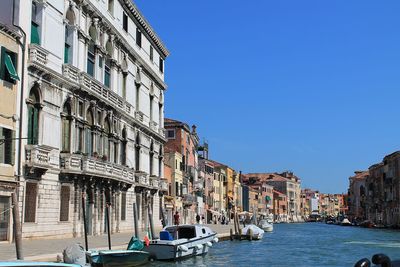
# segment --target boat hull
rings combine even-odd
[[[131,267],[143,265],[149,261],[149,253],[141,251],[98,251],[90,255],[91,262],[91,266],[96,267],[117,267],[122,266],[127,267]]]
[[[150,243],[150,245],[144,248],[144,251],[149,252],[150,256],[150,260],[172,261],[194,256],[199,256],[208,253],[209,247],[206,243],[212,243],[217,234],[213,234],[204,238],[195,238],[192,240],[176,240],[169,243],[163,243],[155,240]]]

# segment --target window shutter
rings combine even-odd
[[[5,47],[1,47],[1,58],[0,73],[0,77],[3,81],[5,77],[6,68],[5,63],[6,49]]]
[[[6,143],[4,142],[3,141],[0,145],[0,163],[4,163],[5,157],[4,159],[5,149]],[[0,127],[0,139],[4,139],[5,138],[3,133],[3,129],[4,128]]]
[[[40,27],[35,22],[31,22],[31,42],[32,44],[36,44],[40,45],[40,40],[39,31],[38,27]]]
[[[16,131],[12,131],[11,137],[12,139],[10,143],[11,147],[10,152],[11,153],[10,156],[11,161],[10,163],[11,165],[15,165],[15,152],[16,154],[15,146],[16,138],[15,140],[16,136]]]

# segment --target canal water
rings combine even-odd
[[[221,242],[213,246],[207,255],[191,258],[178,262],[153,262],[151,266],[245,266],[259,267],[264,266],[343,266],[353,266],[359,259],[367,257],[371,259],[372,255],[378,253],[384,253],[393,259],[400,259],[400,231],[393,230],[371,229],[330,225],[322,223],[304,223],[300,224],[274,224],[274,233],[265,233],[263,240],[259,241],[227,241]]]

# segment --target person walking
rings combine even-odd
[[[174,216],[174,223],[175,225],[179,225],[179,221],[180,217],[179,219],[179,214],[177,210]]]
[[[200,216],[198,213],[196,216],[196,223],[199,224],[200,224]]]

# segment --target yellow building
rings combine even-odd
[[[11,241],[12,237],[11,203],[11,194],[15,191],[17,183],[16,178],[17,171],[15,158],[16,152],[15,146],[16,142],[16,132],[19,120],[17,115],[18,95],[21,90],[20,79],[18,73],[21,63],[21,54],[17,40],[19,37],[16,33],[6,27],[0,26],[0,39],[1,53],[0,57],[1,62],[0,67],[0,241]]]

